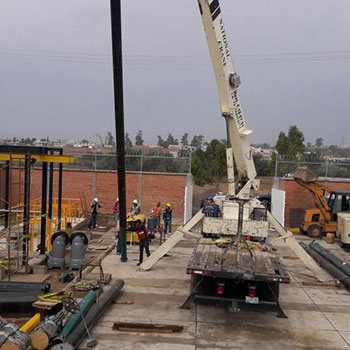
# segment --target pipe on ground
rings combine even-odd
[[[92,329],[93,327],[107,309],[108,307],[121,291],[124,285],[124,280],[117,280],[107,291],[103,293],[97,302],[90,308],[85,317],[85,321],[88,329]],[[70,335],[65,339],[65,343],[61,344],[63,345],[67,343],[72,345],[75,349],[79,345],[86,335],[87,334],[85,326],[82,320],[81,321]],[[60,344],[56,344],[57,346]]]
[[[32,318],[23,325],[20,329],[20,331],[27,333],[31,333],[40,323],[40,319],[41,319],[40,313],[36,313]]]
[[[343,285],[350,289],[350,277],[348,276],[331,263],[321,255],[303,242],[299,242],[299,243],[303,248],[305,250],[318,262],[321,266],[335,278],[339,280]]]
[[[79,309],[76,313],[71,315],[65,324],[63,328],[58,337],[59,338],[66,339],[75,329],[78,324],[82,321],[81,317],[85,315],[96,300],[97,299],[98,291],[89,291],[82,300],[79,305]],[[52,344],[56,344],[62,343],[62,340],[57,338],[53,340]]]
[[[350,276],[350,265],[344,261],[343,261],[333,254],[327,249],[323,247],[318,243],[316,242],[312,242],[309,246],[310,248],[318,253],[334,265],[340,270],[347,275]]]

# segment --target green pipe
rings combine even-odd
[[[318,252],[327,250],[318,243],[313,241],[312,241],[309,246],[313,249]]]
[[[81,315],[85,315],[89,309],[95,301],[97,297],[97,291],[89,291],[82,300],[79,305],[79,310],[74,314],[72,314],[65,324],[65,325],[61,332],[59,336],[65,338],[63,339],[67,338],[81,321]]]

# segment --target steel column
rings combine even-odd
[[[126,192],[125,169],[125,156],[124,113],[123,90],[123,71],[122,48],[122,36],[121,13],[121,0],[110,0],[111,14],[111,26],[112,42],[113,64],[114,90],[115,123],[116,135],[117,170],[118,172],[118,191],[120,210],[120,229],[121,251],[121,262],[127,262],[126,237]]]
[[[29,232],[30,210],[30,199],[31,177],[31,157],[28,153],[25,158],[24,169],[24,183],[23,216],[23,229],[22,258],[22,264],[23,266],[27,264],[28,260],[27,253],[28,255],[28,244]]]
[[[48,213],[48,217],[51,221],[52,217],[52,210],[53,202],[52,204],[53,198],[53,187],[54,169],[54,163],[50,162],[52,163],[49,163],[49,192]]]
[[[58,230],[61,230],[61,226],[62,208],[62,197],[63,179],[63,164],[61,163],[59,163],[58,178]],[[60,155],[64,154],[63,153],[62,149],[61,151],[60,149]]]
[[[9,226],[9,202],[10,190],[9,192],[10,184],[10,171],[9,166],[10,168],[10,162],[8,161],[6,161],[5,176],[5,205],[4,209],[6,210],[5,215],[5,228],[8,228]]]
[[[41,214],[41,221],[40,242],[40,254],[45,254],[46,250],[46,226],[47,204],[47,177],[48,163],[44,162],[43,164],[42,162],[42,193]]]

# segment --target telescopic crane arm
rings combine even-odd
[[[227,168],[229,188],[229,195],[241,197],[249,194],[250,188],[259,188],[259,183],[256,179],[256,171],[250,146],[248,136],[252,131],[247,129],[243,111],[238,94],[238,88],[240,84],[240,77],[235,71],[229,50],[229,46],[223,22],[220,5],[218,0],[198,0],[208,45],[217,83],[222,116],[225,118],[227,134]],[[234,176],[233,157],[237,170],[238,178],[235,182]]]

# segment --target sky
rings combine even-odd
[[[288,131],[289,126],[296,125],[303,131],[306,141],[313,143],[321,136],[327,144],[350,144],[349,121],[350,102],[349,93],[350,69],[349,20],[350,4],[349,0],[220,0],[232,57],[242,82],[239,92],[248,128],[253,130],[251,143],[266,142],[274,145],[280,131]],[[95,142],[109,131],[114,131],[113,91],[109,0],[0,0],[0,112],[1,120],[0,137],[49,137],[53,139],[89,139]],[[202,134],[208,139],[225,137],[225,123],[220,114],[216,85],[198,7],[196,0],[122,0],[124,67],[125,129],[133,137],[140,128],[147,143],[155,145],[158,135],[166,136],[169,132],[179,138],[185,133]]]

